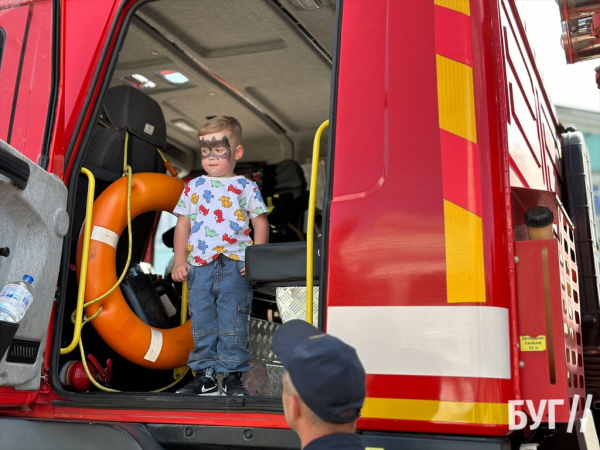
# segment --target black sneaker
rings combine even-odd
[[[233,373],[224,374],[222,381],[223,395],[232,396],[250,396],[244,385],[242,379],[242,372],[231,372]]]
[[[200,374],[185,386],[176,391],[176,393],[181,394],[204,396],[218,396],[220,395],[218,387],[218,383],[215,376],[215,370],[213,367],[209,367],[202,376]]]

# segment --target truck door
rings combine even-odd
[[[0,408],[22,405],[31,402],[36,394],[26,391],[38,391],[45,368],[43,364],[49,323],[53,309],[62,243],[68,228],[69,219],[66,212],[67,190],[62,180],[40,167],[47,164],[53,105],[54,67],[55,34],[53,30],[56,3],[50,0],[32,1],[5,0],[0,3],[0,249],[0,287],[13,280],[20,280],[25,273],[33,276],[34,298],[33,303],[18,324],[0,323]]]

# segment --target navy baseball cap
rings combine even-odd
[[[291,320],[279,326],[273,337],[273,348],[278,358],[287,370],[298,393],[306,405],[323,420],[330,423],[348,423],[357,419],[364,402],[366,392],[365,371],[354,348],[346,344],[336,337],[323,333],[313,326],[302,320]]]

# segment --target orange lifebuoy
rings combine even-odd
[[[189,353],[194,346],[190,321],[176,328],[170,329],[158,329],[151,327],[138,318],[127,304],[119,287],[101,301],[86,307],[86,313],[89,318],[102,306],[103,310],[100,315],[91,322],[97,331],[107,344],[125,358],[141,366],[156,369],[170,369],[186,365]],[[92,239],[90,243],[85,298],[86,303],[98,298],[109,290],[117,281],[120,274],[116,274],[116,241],[127,225],[127,178],[123,177],[110,185],[94,202],[92,221]],[[147,211],[173,211],[184,187],[181,180],[166,175],[151,173],[138,173],[133,176],[134,183],[131,193],[131,219]],[[77,258],[77,267],[80,267],[83,242],[83,231],[78,241]]]

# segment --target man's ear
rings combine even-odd
[[[241,146],[243,145],[238,145],[235,150],[234,153],[234,157],[236,161],[242,158],[242,157],[244,153],[244,148]]]
[[[292,422],[296,422],[299,417],[301,416],[302,412],[301,401],[298,395],[290,395],[290,417],[292,421]]]

